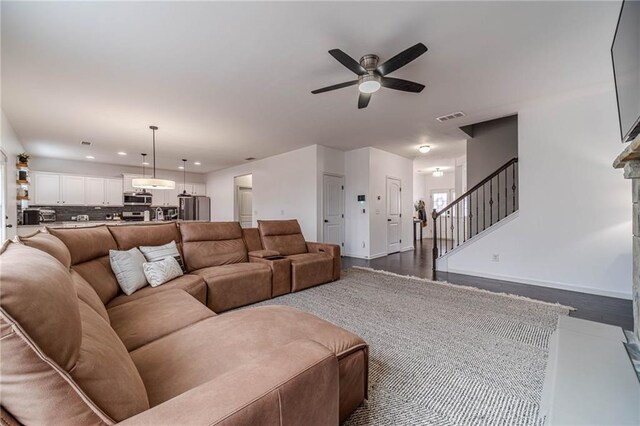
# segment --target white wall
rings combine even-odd
[[[15,236],[17,227],[17,204],[16,197],[17,193],[16,182],[16,155],[24,151],[22,144],[2,110],[0,141],[0,147],[7,157],[7,168],[6,172],[7,184],[7,189],[6,198],[2,201],[7,203],[6,208],[6,213],[7,219],[6,224],[12,226],[6,229],[6,238],[12,238]]]
[[[234,221],[234,177],[248,174],[252,174],[253,193],[254,227],[259,220],[298,218],[305,238],[310,241],[317,241],[317,148],[315,145],[234,167],[210,173],[207,177],[207,194],[211,197],[212,221]]]
[[[38,157],[33,157],[30,161],[30,169],[34,171],[39,171],[57,173],[65,173],[105,177],[120,177],[124,174],[142,174],[142,166],[139,167],[109,164],[85,161],[68,160]],[[183,172],[179,170],[174,171],[164,170],[157,170],[156,174],[158,178],[162,178],[174,180],[178,184],[183,183]],[[206,174],[202,173],[191,173],[187,172],[186,177],[188,183],[206,183]],[[145,175],[149,176],[152,174],[152,171],[147,166]]]
[[[371,195],[369,189],[370,148],[362,148],[355,150],[349,151],[345,153],[345,166],[346,174],[345,197],[345,248],[344,252],[346,256],[365,258],[370,255],[369,208],[371,201]],[[357,201],[357,195],[365,195],[366,200],[363,204]]]
[[[614,88],[608,85],[593,91],[543,103],[531,104],[519,110],[519,200],[520,210],[516,218],[444,259],[439,267],[454,272],[491,277],[611,296],[630,298],[632,277],[631,244],[631,182],[622,178],[622,171],[612,169],[612,161],[624,147],[620,142]],[[491,262],[492,254],[499,254],[500,262]]]

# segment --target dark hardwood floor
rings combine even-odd
[[[570,315],[580,318],[618,326],[628,330],[633,330],[633,317],[631,300],[615,298],[525,284],[466,275],[443,272],[437,272],[435,279],[461,285],[470,286],[497,292],[508,293],[528,297],[534,299],[566,305],[576,308]],[[342,264],[344,269],[354,266],[364,266],[400,274],[432,279],[431,240],[425,239],[421,243],[416,241],[416,250],[394,254],[380,258],[369,260],[347,257],[343,257]]]

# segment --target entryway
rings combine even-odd
[[[252,174],[247,175],[234,177],[235,191],[235,220],[239,222],[242,228],[251,228],[253,225],[253,214],[252,191]]]
[[[401,196],[401,180],[393,177],[387,177],[386,187],[387,199],[387,253],[389,254],[399,252],[401,248],[401,240],[402,236],[401,227],[401,213],[402,209]]]
[[[322,238],[323,242],[344,246],[344,176],[324,174],[323,179],[323,231]]]

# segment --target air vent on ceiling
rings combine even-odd
[[[91,146],[92,143],[88,141],[83,141],[82,140],[81,145],[86,146]]]
[[[446,115],[435,118],[440,122],[445,122],[450,120],[455,119],[462,117],[466,116],[465,115],[463,112],[459,111],[460,112],[456,112]]]

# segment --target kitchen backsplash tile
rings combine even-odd
[[[71,221],[73,217],[80,215],[89,215],[89,220],[96,221],[104,220],[107,214],[113,215],[117,213],[121,215],[123,211],[134,212],[139,212],[150,211],[150,217],[154,219],[156,208],[145,206],[105,207],[83,206],[39,206],[36,208],[49,209],[56,211],[56,221],[60,222],[65,221]],[[163,208],[166,217],[168,210],[177,210],[174,208]],[[21,220],[21,213],[19,212],[18,216]]]

